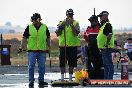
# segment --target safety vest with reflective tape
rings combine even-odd
[[[73,30],[70,25],[65,25],[64,29],[65,28],[63,31],[62,29],[62,33],[59,37],[59,46],[65,46],[65,36],[66,38],[66,45],[67,47],[70,46],[68,47],[73,46],[80,46],[80,41],[79,37],[73,34],[72,30]],[[74,20],[73,23],[74,28],[78,22]],[[64,37],[64,30],[65,30],[65,34],[66,34]],[[64,22],[62,21],[61,21],[62,23]],[[61,24],[60,22],[59,24]]]
[[[46,25],[45,24],[41,24],[41,25],[38,31],[36,29],[32,23],[30,26],[29,24],[29,33],[30,35],[28,39],[27,49],[30,50],[47,50],[46,39],[47,38],[46,33]]]

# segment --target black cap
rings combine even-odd
[[[100,17],[104,15],[108,15],[110,14],[106,11],[102,11],[99,15],[96,16]]]
[[[38,13],[34,13],[32,17],[31,15],[31,19],[34,20],[38,20],[36,19],[40,18],[40,20],[42,20],[40,14]]]
[[[87,20],[92,21],[93,20],[98,21],[98,17],[96,15],[93,15]]]
[[[132,40],[132,38],[128,38],[127,40]]]
[[[66,15],[74,15],[74,13],[72,9],[71,8],[66,11]]]

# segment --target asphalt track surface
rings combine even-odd
[[[28,85],[28,66],[0,66],[0,88],[29,88]],[[49,83],[49,85],[44,87],[38,87],[38,79],[37,81],[38,75],[38,71],[37,73],[38,69],[36,65],[35,70],[35,81],[34,88],[54,88],[51,85],[51,81],[52,81],[56,80],[60,78],[60,71],[58,67],[53,67],[50,69],[51,68],[47,66],[46,69],[45,77],[45,81]],[[121,79],[121,70],[120,66],[121,68],[120,64],[118,70],[115,65],[115,68],[114,79]],[[129,79],[132,80],[132,65],[129,65]],[[93,86],[90,86],[90,88],[105,88],[107,87],[95,86],[97,87]],[[82,88],[82,86],[75,86],[73,87],[69,87],[72,88]],[[56,87],[59,88],[70,88],[68,87]],[[112,88],[123,88],[121,87],[109,87]],[[123,87],[126,88],[132,88],[132,84],[131,83],[131,87]],[[68,73],[67,72],[66,77],[68,77]],[[108,86],[107,88],[109,88]]]

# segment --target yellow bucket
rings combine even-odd
[[[82,71],[76,71],[75,74],[75,81],[78,83],[80,83],[81,78],[83,78],[83,76]]]
[[[76,71],[75,74],[75,81],[79,83],[81,82],[79,81],[83,78],[88,78],[89,75],[87,71],[83,71],[85,70],[83,69],[80,71]]]

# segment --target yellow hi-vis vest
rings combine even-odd
[[[65,29],[63,30],[62,29],[62,33],[59,37],[59,46],[63,46],[61,47],[65,46],[65,38],[63,37],[66,37],[66,45],[67,47],[76,46],[80,46],[80,41],[79,37],[73,34],[72,30],[70,25],[65,25]],[[74,28],[78,22],[74,20],[73,23]],[[64,36],[64,30],[66,31],[65,32],[66,36]],[[63,22],[62,20],[61,22]]]
[[[30,50],[47,50],[46,37],[47,39],[46,32],[46,25],[44,24],[41,25],[38,31],[36,29],[32,23],[30,26],[29,24],[29,33],[30,35],[28,39],[27,49]]]
[[[100,29],[100,30],[97,37],[97,42],[98,48],[102,49],[106,48],[107,38],[107,36],[103,34],[104,27],[105,27],[107,23],[108,23],[110,22],[106,22]],[[113,48],[114,46],[114,34],[112,30],[112,36],[110,41],[108,45],[108,48]]]

